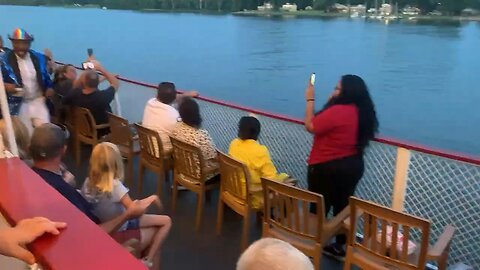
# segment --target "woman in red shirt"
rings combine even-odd
[[[308,131],[314,135],[314,141],[308,161],[308,180],[309,190],[323,195],[327,214],[333,207],[333,214],[337,215],[348,205],[349,197],[353,195],[357,184],[362,177],[364,171],[363,154],[366,147],[373,138],[378,129],[378,122],[374,106],[365,83],[360,77],[353,75],[345,75],[341,79],[323,109],[319,113],[314,114],[314,87],[309,83],[306,92],[306,109],[305,126]],[[336,257],[345,257],[344,245],[346,241],[346,235],[338,235],[334,244],[325,247],[324,252]],[[311,212],[316,212],[315,204],[311,206]]]

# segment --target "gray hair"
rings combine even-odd
[[[237,263],[236,270],[312,270],[314,269],[312,264],[308,257],[290,244],[281,240],[272,238],[264,238],[255,242],[242,254]]]
[[[85,86],[89,88],[97,88],[100,82],[98,73],[97,72],[92,70],[88,70],[87,72],[86,70],[85,81]]]

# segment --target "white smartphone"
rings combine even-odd
[[[316,74],[314,73],[312,73],[310,77],[310,83],[313,87],[315,84]]]
[[[86,62],[82,63],[82,66],[84,70],[94,69],[95,67],[93,63],[91,62]]]

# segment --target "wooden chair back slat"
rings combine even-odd
[[[73,107],[73,125],[75,128],[76,134],[86,138],[96,139],[97,137],[97,130],[95,129],[96,123],[91,113],[88,109],[79,107],[75,107],[74,109]]]
[[[408,226],[403,226],[403,236],[402,249],[401,260],[406,261],[408,260],[408,241],[410,237],[410,227]]]
[[[385,254],[387,249],[387,221],[383,219],[381,221],[381,243],[380,252],[381,254]]]
[[[374,262],[380,265],[386,265],[403,269],[424,269],[426,261],[426,257],[428,249],[429,239],[430,221],[406,214],[374,203],[351,197],[350,200],[350,227],[348,240],[349,252],[347,255],[347,261],[351,260],[351,250],[355,250],[362,254],[361,259],[364,262]],[[412,234],[410,229],[417,229],[421,234],[421,240],[419,246],[417,246],[415,252],[409,252],[409,241]],[[363,227],[364,239],[361,241],[357,240],[356,236],[358,220],[363,219]],[[378,221],[380,221],[381,232],[376,231],[379,226]],[[362,213],[358,219],[357,213]],[[359,260],[357,255],[356,259]],[[380,248],[377,248],[379,244]]]
[[[133,137],[128,120],[108,112],[108,117],[109,121],[111,134],[109,140],[114,144],[124,146],[130,149],[133,145]]]
[[[375,216],[371,216],[370,219],[370,231],[369,235],[372,236],[376,236],[377,234],[377,218]],[[371,246],[371,247],[373,251],[377,251],[377,241],[372,241]]]
[[[392,226],[392,240],[390,246],[390,257],[394,259],[397,259],[398,257],[397,253],[398,237],[398,223],[393,223]]]
[[[163,159],[164,159],[162,142],[159,135],[157,131],[144,127],[138,124],[134,124],[138,134],[140,147],[140,155],[142,159],[149,163],[154,165],[157,164],[163,164]]]
[[[182,175],[186,179],[191,182],[202,183],[206,181],[203,168],[205,168],[205,161],[202,154],[200,149],[197,147],[172,137],[171,140],[173,148],[174,169],[175,173]]]
[[[262,179],[262,183],[264,198],[264,221],[268,228],[276,228],[293,235],[299,238],[321,242],[322,236],[322,228],[324,221],[324,213],[323,196],[281,183],[266,179]],[[313,203],[317,206],[317,214],[311,214],[308,210],[308,206]],[[299,204],[301,211],[298,211]]]
[[[218,151],[219,166],[220,170],[221,180],[221,192],[225,192],[236,199],[240,202],[247,204],[250,202],[249,197],[250,174],[247,166],[243,163],[227,155],[222,152]]]

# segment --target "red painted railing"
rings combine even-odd
[[[12,159],[0,159],[0,212],[12,226],[22,219],[41,216],[57,221],[63,221],[67,223],[67,227],[58,236],[46,235],[33,242],[29,247],[44,270],[92,270],[96,269],[109,270],[145,270],[145,266],[126,251],[123,247],[118,244],[97,225],[92,222],[74,206],[29,168],[18,158]]]
[[[478,165],[480,165],[480,157],[476,157],[460,153],[454,153],[454,152],[436,149],[418,144],[390,138],[381,137],[377,137],[375,141],[386,144],[404,148],[415,151],[438,156],[446,158]],[[202,96],[199,96],[198,99],[220,105],[268,117],[288,122],[302,125],[304,124],[303,120],[283,115],[256,109],[228,102]],[[118,75],[118,80],[149,88],[156,89],[157,85],[142,82],[123,77]],[[59,64],[64,64],[60,62],[56,62]]]
[[[395,139],[381,137],[377,137],[375,141],[386,144],[404,148],[415,151],[438,156],[446,158],[465,162],[480,165],[480,158],[458,153],[451,152],[438,149],[435,149],[421,145]],[[199,96],[198,99],[220,105],[249,112],[268,117],[288,122],[302,125],[304,124],[303,120],[279,114],[277,114],[240,105],[232,103],[201,96]],[[130,83],[150,88],[157,89],[156,85],[141,82],[118,76],[119,80]]]

